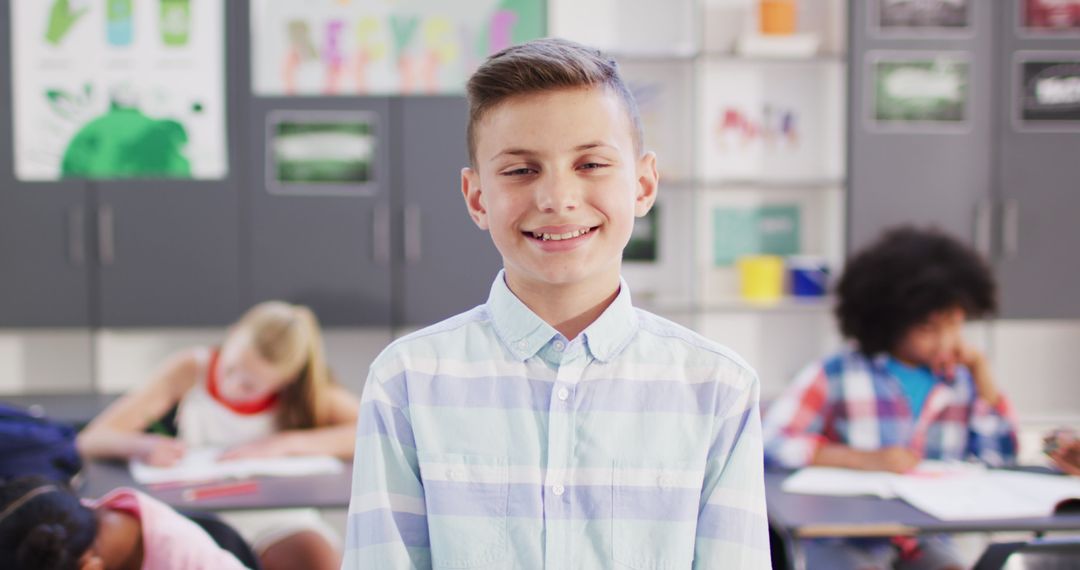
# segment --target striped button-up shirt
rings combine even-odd
[[[344,570],[408,568],[588,569],[769,568],[769,562],[756,373],[734,353],[684,328],[633,307],[624,281],[614,302],[578,338],[567,340],[514,296],[499,273],[485,305],[395,341],[373,363],[362,398],[344,563]]]
[[[916,419],[899,380],[889,371],[887,354],[870,358],[857,351],[846,350],[805,368],[781,398],[771,404],[765,420],[766,454],[770,463],[789,468],[801,467],[810,463],[820,446],[829,443],[841,444],[865,452],[896,446],[910,448],[928,459],[949,460],[978,459],[994,467],[1015,461],[1017,450],[1015,422],[1007,399],[1002,395],[994,407],[978,397],[969,369],[959,365],[953,378],[938,377]]]

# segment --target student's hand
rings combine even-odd
[[[292,434],[277,434],[251,443],[238,446],[228,449],[219,456],[218,461],[224,461],[254,458],[277,457],[295,455],[297,446]]]
[[[180,461],[186,452],[186,446],[174,438],[153,434],[147,434],[140,437],[136,443],[134,457],[149,465],[157,467],[170,467]]]
[[[953,377],[955,373],[955,365],[961,364],[968,368],[971,374],[978,396],[992,406],[998,403],[1000,393],[993,379],[988,360],[982,352],[961,339],[957,344],[952,353],[945,358],[935,367],[938,372],[949,378]]]
[[[864,464],[865,470],[886,471],[897,473],[905,473],[911,471],[923,460],[919,454],[907,448],[901,447],[890,447],[874,452],[868,452]]]
[[[1076,476],[1080,476],[1080,440],[1072,431],[1061,431],[1052,434],[1046,438],[1045,443],[1048,455],[1063,472]]]

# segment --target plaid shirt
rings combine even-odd
[[[977,459],[991,466],[999,466],[1014,461],[1017,452],[1016,425],[1008,402],[1003,395],[995,407],[978,398],[970,370],[960,366],[952,379],[940,377],[928,396],[919,419],[915,420],[899,380],[889,373],[886,364],[889,357],[883,354],[870,358],[856,351],[848,350],[811,365],[802,371],[781,398],[770,405],[763,424],[766,459],[769,464],[789,468],[798,468],[809,464],[819,447],[828,443],[842,444],[861,451],[872,451],[895,446],[907,447],[922,454],[926,459],[957,460]]]
[[[514,297],[499,274],[485,305],[396,341],[374,361],[362,398],[343,570],[480,567],[501,569],[714,568],[764,569],[769,567],[757,377],[751,369],[731,352],[679,326],[634,308],[625,282],[611,306],[575,340],[566,339]]]

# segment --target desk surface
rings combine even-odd
[[[125,463],[95,461],[87,464],[83,473],[83,484],[79,490],[81,497],[97,498],[117,487],[134,487],[176,508],[187,510],[243,510],[308,507],[337,509],[348,507],[351,491],[351,464],[340,474],[296,477],[256,477],[260,489],[254,493],[193,501],[184,501],[184,490],[192,487],[153,489],[142,486],[134,482]]]
[[[79,428],[87,424],[110,404],[120,396],[116,394],[104,394],[83,392],[81,393],[25,394],[6,396],[0,396],[0,401],[28,409],[33,415],[46,416],[53,420]]]
[[[790,535],[803,538],[820,537],[866,537],[911,535],[925,533],[945,533],[1026,531],[1080,530],[1080,515],[1062,515],[1034,518],[967,521],[942,521],[913,507],[898,499],[887,500],[874,497],[837,497],[786,493],[781,488],[782,481],[791,473],[785,472],[766,472],[766,493],[769,517],[772,524],[786,530]]]

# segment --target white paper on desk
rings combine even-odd
[[[782,490],[790,493],[838,496],[871,496],[888,499],[897,497],[895,482],[908,477],[931,478],[959,476],[982,471],[981,467],[969,464],[937,461],[922,461],[911,476],[887,472],[865,471],[828,467],[807,467],[788,477],[782,484]]]
[[[278,477],[299,476],[340,473],[344,468],[340,460],[329,456],[303,456],[231,460],[219,463],[216,458],[224,451],[220,449],[205,448],[188,450],[181,461],[177,465],[170,467],[154,467],[138,461],[131,461],[130,466],[131,473],[136,482],[143,484],[154,484],[179,481],[190,482],[206,481],[230,478],[244,478],[254,476],[274,476]]]
[[[1080,480],[1060,476],[1004,471],[989,471],[964,477],[934,479],[904,477],[896,482],[895,487],[898,496],[913,506],[939,519],[949,521],[966,520],[1021,518],[1050,516],[1059,503],[1067,499],[1080,498]]]

